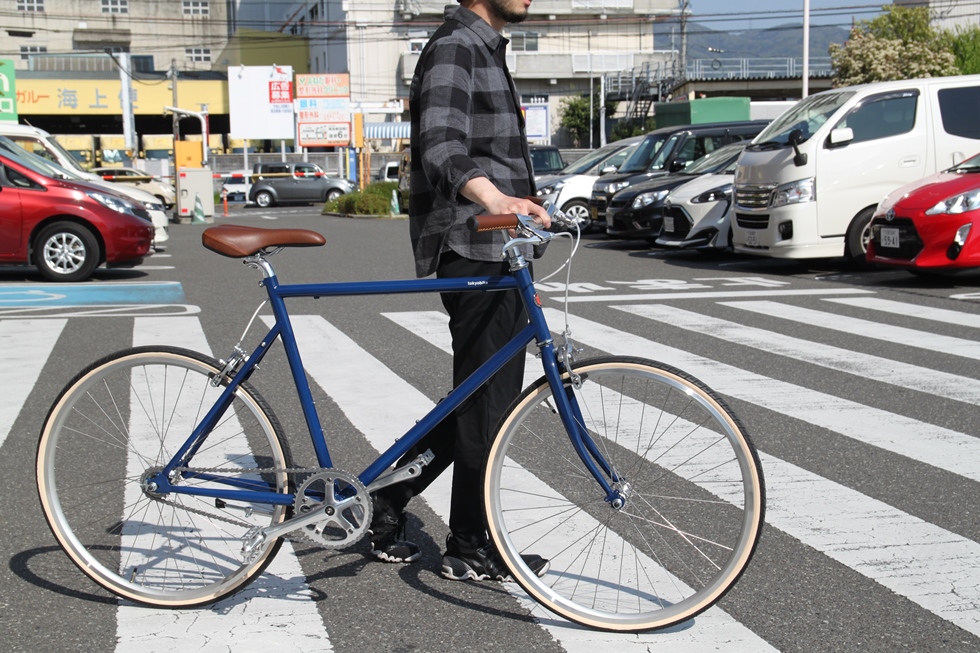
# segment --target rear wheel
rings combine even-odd
[[[102,255],[97,238],[88,228],[73,222],[55,222],[44,228],[35,239],[33,253],[33,262],[43,277],[51,281],[75,282],[88,278],[100,263]]]
[[[54,535],[74,563],[100,586],[131,601],[161,607],[202,606],[234,593],[256,578],[274,557],[282,542],[277,538],[257,544],[253,557],[242,557],[243,538],[252,528],[281,523],[287,514],[286,506],[209,498],[198,495],[156,492],[154,484],[146,480],[168,463],[224,388],[212,386],[211,379],[219,376],[222,364],[201,354],[173,347],[144,347],[119,352],[94,363],[67,385],[47,416],[38,445],[36,475],[42,508]],[[260,395],[245,382],[185,469],[173,472],[172,485],[215,490],[233,488],[288,493],[287,470],[292,460],[277,419]]]
[[[572,446],[557,410],[550,386],[543,378],[523,392],[503,419],[489,453],[484,475],[485,507],[491,538],[518,583],[543,606],[570,620],[592,628],[628,632],[664,628],[687,620],[713,605],[734,584],[750,560],[761,533],[765,506],[763,474],[754,446],[738,420],[709,388],[678,370],[643,359],[614,357],[584,361],[573,368],[582,380],[577,388],[566,378],[565,390],[578,406],[579,426],[587,431],[586,447],[613,471],[610,482],[625,505],[614,507]],[[550,570],[540,578],[522,561],[521,553],[539,555],[550,560]]]

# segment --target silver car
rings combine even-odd
[[[318,166],[311,163],[277,162],[275,163],[258,163],[253,166],[252,183],[248,193],[248,201],[263,208],[283,203],[302,203],[328,202],[355,189],[354,183],[344,179],[329,176]]]

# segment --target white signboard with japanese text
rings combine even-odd
[[[347,146],[350,142],[351,138],[349,121],[342,123],[299,123],[298,128],[300,145],[304,147],[337,146]]]
[[[241,66],[228,68],[228,85],[230,124],[230,137],[238,139],[293,139],[295,128],[292,85],[293,73],[291,66]]]
[[[349,97],[331,97],[309,98],[299,97],[293,101],[297,119],[301,123],[346,122],[350,122],[351,105]]]

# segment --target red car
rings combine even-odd
[[[980,227],[973,229],[974,223],[980,220],[980,153],[956,166],[898,189],[882,201],[871,221],[866,259],[873,263],[904,267],[913,270],[932,270],[980,267]]]
[[[47,176],[25,158],[3,153],[0,157],[0,264],[33,264],[47,280],[69,282],[85,280],[102,262],[111,267],[130,267],[140,263],[149,250],[153,234],[151,218],[145,209],[106,189],[81,182]]]

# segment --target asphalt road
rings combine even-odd
[[[0,386],[7,398],[0,410],[0,556],[0,646],[7,651],[393,651],[760,651],[811,652],[980,651],[980,371],[980,273],[928,280],[897,271],[847,269],[841,261],[800,263],[650,250],[645,244],[586,236],[575,259],[569,295],[573,336],[590,353],[631,354],[661,360],[685,369],[718,391],[738,413],[762,454],[769,496],[767,526],[756,557],[734,590],[709,612],[668,632],[626,636],[584,631],[538,610],[498,583],[453,583],[437,575],[446,533],[444,496],[413,500],[409,530],[424,552],[421,560],[410,566],[381,565],[367,556],[367,544],[330,552],[298,542],[282,549],[283,565],[231,599],[197,611],[160,611],[123,605],[81,575],[57,546],[40,513],[32,472],[37,437],[48,408],[73,373],[103,354],[132,345],[135,326],[152,317],[162,339],[181,338],[188,325],[202,333],[216,356],[226,356],[262,299],[257,273],[200,246],[201,225],[173,225],[168,249],[134,270],[101,270],[90,282],[59,291],[28,269],[0,269]],[[327,247],[286,251],[273,259],[281,279],[290,282],[410,278],[413,274],[406,221],[330,218],[308,207],[261,210],[236,208],[215,222],[319,229],[327,238]],[[435,402],[450,388],[450,357],[405,327],[398,316],[442,310],[437,296],[378,296],[296,301],[290,313],[315,315],[335,326],[402,382]],[[314,382],[315,397],[339,468],[358,471],[373,454],[372,444],[342,405]],[[254,380],[280,417],[303,465],[313,460],[285,366],[273,355]],[[539,286],[546,307],[559,310],[565,305],[563,273]],[[565,258],[566,245],[556,242],[535,269],[541,280]],[[310,359],[305,364],[344,378],[329,360]]]

